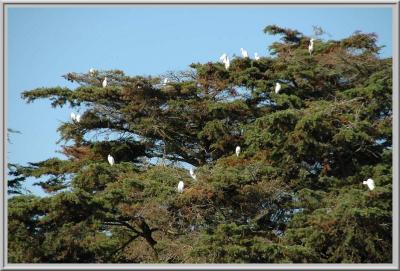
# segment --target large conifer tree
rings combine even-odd
[[[128,76],[118,70],[89,73],[68,73],[65,78],[80,85],[74,89],[60,87],[40,88],[23,92],[22,97],[28,102],[48,98],[54,107],[70,105],[73,109],[84,111],[80,122],[72,121],[64,123],[58,129],[66,159],[51,158],[24,166],[12,165],[11,170],[13,189],[27,177],[34,177],[49,196],[17,195],[8,200],[8,258],[10,263],[117,263],[136,262],[185,263],[304,263],[390,263],[392,254],[392,58],[380,59],[376,35],[357,32],[343,40],[325,40],[316,35],[312,54],[307,50],[310,38],[297,31],[272,25],[265,28],[264,33],[281,36],[281,40],[269,46],[271,55],[257,60],[235,57],[228,71],[220,62],[191,64],[189,70],[167,74],[170,81],[165,85],[162,77]],[[369,178],[375,179],[376,188],[371,191],[361,183]],[[188,172],[188,164],[196,168],[197,180],[192,179]],[[186,183],[183,193],[178,193],[176,188],[179,181]],[[116,159],[112,167],[106,160],[109,153]],[[280,93],[275,93],[274,86],[278,81],[282,87]],[[242,151],[239,156],[234,155],[236,146],[241,146]],[[102,82],[107,76],[109,86],[102,88]]]

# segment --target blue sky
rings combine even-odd
[[[330,39],[338,39],[348,36],[355,31],[374,32],[378,34],[379,44],[387,46],[382,50],[382,57],[392,56],[392,14],[390,8],[336,8],[242,7],[175,7],[107,7],[58,8],[7,8],[7,59],[8,127],[19,131],[23,134],[11,134],[11,142],[8,146],[8,162],[24,164],[44,160],[51,157],[62,157],[57,151],[61,147],[55,143],[59,138],[56,130],[60,123],[69,120],[70,108],[52,109],[49,101],[41,100],[27,105],[20,97],[21,92],[39,87],[64,86],[72,88],[76,86],[64,80],[61,75],[71,72],[87,72],[89,68],[104,69],[120,69],[129,75],[160,75],[168,71],[186,69],[190,63],[197,62],[217,61],[222,52],[239,55],[241,46],[247,49],[252,56],[255,51],[260,55],[266,55],[268,46],[278,38],[265,35],[261,30],[267,25],[272,24],[297,29],[307,35],[312,35],[312,25],[320,26],[331,35]],[[26,185],[34,193],[42,195],[40,187],[31,187],[32,180]]]

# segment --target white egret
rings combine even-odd
[[[311,38],[310,43],[308,47],[309,54],[311,55],[314,49],[314,39],[312,39]]]
[[[260,56],[259,58],[257,51],[254,55],[256,61],[260,60]]]
[[[74,121],[76,121],[76,117],[75,113],[72,112],[70,115],[70,118]]]
[[[275,92],[277,95],[280,91],[281,89],[281,85],[278,81],[275,86]]]
[[[95,69],[94,68],[90,68],[89,71],[89,73],[92,77],[94,75],[95,71]]]
[[[79,123],[81,119],[81,117],[78,113],[75,118],[76,122],[78,122]]]
[[[185,182],[181,181],[178,183],[177,190],[179,193],[182,193],[184,189],[184,183]]]
[[[219,58],[220,62],[225,63],[226,57],[227,59],[227,54],[225,53]]]
[[[370,178],[366,181],[363,181],[363,184],[368,186],[369,190],[372,190],[370,191],[374,190],[375,186],[374,180]]]
[[[244,57],[242,58],[248,58],[248,53],[245,49],[241,48],[240,48],[242,56]]]
[[[219,59],[224,65],[226,70],[228,70],[230,66],[230,62],[229,58],[225,52]]]
[[[108,157],[108,161],[111,166],[113,166],[115,162],[114,158],[112,158],[114,157],[109,154]]]
[[[107,77],[105,77],[102,83],[103,88],[107,87]]]
[[[241,147],[239,146],[237,146],[235,152],[237,157],[238,155],[239,157],[239,155],[241,151]]]
[[[165,78],[163,82],[163,84],[164,86],[169,83],[169,79],[167,78]]]
[[[224,63],[225,65],[225,69],[228,70],[230,66],[230,61],[228,56],[227,56]]]
[[[189,172],[191,177],[195,180],[197,180],[197,177],[195,173],[194,174],[194,169],[192,168],[190,168]]]

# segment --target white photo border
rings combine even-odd
[[[352,0],[348,1],[342,0],[319,0],[315,1],[309,0],[298,1],[292,0],[252,0],[245,2],[245,0],[219,0],[215,1],[207,0],[140,0],[136,1],[130,0],[119,0],[112,2],[108,0],[72,0],[66,1],[36,0],[0,0],[0,25],[0,44],[2,51],[0,55],[0,85],[2,89],[0,96],[0,117],[1,121],[0,128],[0,136],[2,140],[0,147],[0,171],[2,179],[2,187],[0,195],[0,270],[399,270],[399,175],[399,152],[400,148],[399,135],[400,131],[399,106],[399,24],[400,4],[398,0]],[[314,7],[359,7],[363,8],[384,7],[392,8],[392,36],[393,90],[392,94],[393,120],[392,124],[393,146],[393,196],[392,255],[392,264],[7,264],[7,257],[7,146],[7,30],[7,8],[12,7],[66,7],[77,6],[81,7],[94,6],[172,6],[267,6]]]

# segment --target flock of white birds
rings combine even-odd
[[[230,66],[230,61],[229,56],[225,53],[218,59],[225,65],[225,69],[228,70]],[[248,52],[244,48],[240,48],[241,54],[243,58],[249,58],[249,56]],[[256,61],[260,60],[260,56],[259,58],[258,53],[255,53],[254,56]]]
[[[225,52],[219,59],[225,66],[226,70],[228,70],[230,66],[230,60],[227,54]],[[362,185],[366,185],[371,191],[375,189],[375,184],[373,179],[369,178],[367,181],[363,181]],[[79,114],[71,113],[71,119],[75,122],[80,122],[81,117]],[[183,193],[184,189],[184,181],[179,181],[177,188],[178,193]],[[310,42],[308,48],[309,53],[311,56],[314,49],[314,39],[310,39]],[[196,181],[197,179],[194,168],[190,168],[189,173],[192,179]],[[107,158],[110,165],[112,166],[116,163],[114,157],[109,154]],[[244,48],[240,48],[241,53],[243,58],[249,58],[249,54]],[[275,92],[277,95],[280,91],[282,86],[278,81],[275,85]],[[235,150],[236,157],[239,157],[241,151],[241,147],[237,146]],[[106,76],[102,82],[102,88],[107,87],[108,81]],[[92,77],[95,74],[96,70],[92,67],[89,71],[89,73]],[[260,60],[260,57],[257,52],[253,54],[256,61]],[[169,79],[165,78],[162,85],[164,86],[169,83]]]
[[[192,179],[195,181],[197,180],[197,176],[196,176],[194,168],[193,167],[189,169],[189,173]],[[179,181],[177,188],[177,191],[180,193],[182,193],[184,189],[184,183],[183,181]],[[111,166],[112,166],[115,164],[115,160],[113,156],[110,153],[107,158],[108,161]],[[235,150],[235,153],[238,158],[239,156],[241,151],[241,147],[239,146],[237,146]]]
[[[230,61],[229,57],[226,53],[222,53],[224,54],[218,59],[225,65],[225,69],[228,70],[230,66]],[[312,53],[314,50],[314,40],[315,39],[311,38],[308,46],[308,50],[310,55],[312,55]],[[240,48],[241,54],[243,58],[249,58],[249,56],[248,51],[243,48]],[[282,87],[280,83],[278,81],[275,86],[275,92],[277,95],[280,91]],[[260,57],[256,51],[254,54],[254,58],[256,61],[260,60]]]

